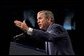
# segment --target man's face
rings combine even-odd
[[[40,29],[42,29],[46,30],[49,25],[49,22],[47,21],[49,21],[45,14],[43,13],[38,13],[37,16],[37,22],[39,26]]]

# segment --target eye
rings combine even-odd
[[[42,19],[40,16],[38,19]]]

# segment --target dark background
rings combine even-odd
[[[23,20],[22,17],[23,19],[23,14],[22,14],[24,10],[30,10],[28,9],[36,11],[34,12],[36,13],[41,10],[45,9],[50,10],[55,14],[55,22],[60,24],[62,25],[64,21],[64,9],[68,9],[75,12],[74,21],[75,19],[76,25],[76,29],[74,30],[67,31],[69,32],[73,47],[74,50],[77,55],[78,55],[82,54],[81,49],[81,43],[82,39],[81,28],[80,23],[81,25],[80,20],[81,22],[80,15],[80,10],[81,12],[80,7],[80,1],[1,1],[0,4],[0,54],[4,55],[8,55],[9,53],[9,49],[11,38],[17,34],[21,33],[22,31],[14,26],[13,21],[17,19],[22,21]]]

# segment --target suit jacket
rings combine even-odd
[[[49,55],[74,55],[74,51],[73,51],[70,38],[67,31],[60,25],[58,24],[53,23],[55,24],[50,25],[47,29],[46,31],[38,30],[39,29],[34,29],[32,33],[32,38],[35,38],[40,40],[44,40],[45,41],[45,45],[46,53]]]

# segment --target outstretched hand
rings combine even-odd
[[[16,20],[14,22],[16,26],[25,31],[26,30],[29,28],[25,22],[25,19],[23,22]]]

